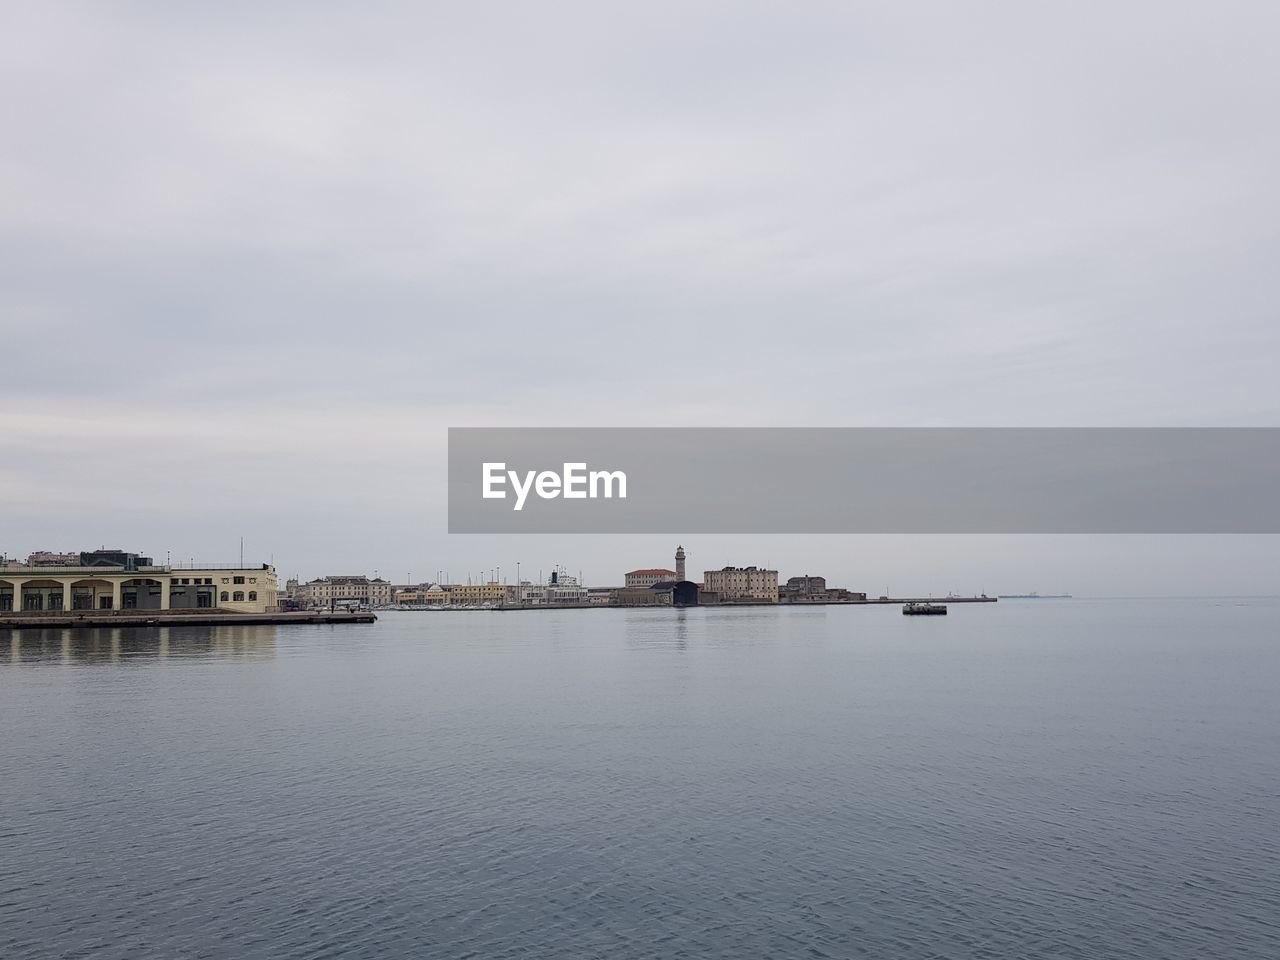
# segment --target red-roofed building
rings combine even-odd
[[[670,581],[675,578],[675,571],[663,568],[649,568],[630,571],[625,574],[625,587],[639,587],[648,588],[659,582]]]

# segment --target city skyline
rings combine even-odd
[[[1071,593],[1077,596],[1267,596],[1279,593],[1274,584],[1274,536],[1144,535],[973,536],[883,535],[826,537],[742,536],[684,537],[691,570],[699,572],[731,564],[755,564],[777,569],[781,578],[802,575],[825,576],[831,583],[876,595],[1005,593],[1010,592]],[[451,542],[486,541],[483,550],[459,548],[454,557],[473,556],[471,564],[391,564],[382,556],[344,556],[296,564],[246,544],[246,559],[273,563],[282,582],[295,577],[303,582],[330,575],[377,575],[393,583],[424,583],[435,579],[437,570],[450,573],[454,582],[465,582],[469,570],[477,581],[500,568],[507,582],[514,582],[518,559],[524,580],[560,565],[592,585],[621,586],[625,571],[646,565],[667,566],[672,537],[657,534],[629,537],[578,536],[505,538],[484,536],[451,538]],[[10,558],[24,559],[31,550],[55,549],[50,540],[35,541],[31,546],[10,541],[0,547]],[[526,548],[500,563],[493,563],[493,541]],[[550,561],[538,562],[534,545],[550,540],[557,542]],[[969,559],[975,540],[984,559],[980,568]],[[215,563],[214,551],[193,554],[197,563]],[[830,540],[848,545],[842,550],[832,550]],[[120,537],[106,543],[134,542]],[[175,564],[189,561],[175,553]],[[816,542],[826,550],[810,550]]]

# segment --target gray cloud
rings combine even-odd
[[[1279,71],[1270,48],[1280,15],[1264,5],[1128,3],[1101,9],[1007,3],[953,5],[660,3],[639,5],[223,4],[204,9],[160,4],[36,4],[8,9],[0,52],[0,110],[7,145],[0,160],[0,486],[22,509],[0,528],[0,551],[100,541],[209,554],[238,525],[307,575],[346,565],[410,566],[442,554],[477,567],[502,546],[443,534],[444,429],[448,424],[1255,425],[1278,421],[1276,277]],[[643,545],[569,545],[608,573]],[[847,563],[844,548],[820,539],[796,548],[832,566]],[[1186,541],[1181,578],[1194,579],[1203,541]],[[944,575],[952,554],[940,548],[930,569]]]

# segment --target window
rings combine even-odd
[[[238,602],[244,602],[244,591],[235,591],[233,597],[233,601]]]
[[[250,591],[247,598],[251,601],[257,601],[257,591]]]
[[[244,576],[234,576],[232,581],[236,584],[244,584],[245,580]]]
[[[222,591],[220,595],[220,599],[225,602],[229,600],[229,593],[226,591]]]
[[[254,584],[256,584],[258,578],[254,577],[250,577],[252,578],[249,578],[249,583]]]
[[[229,583],[229,578],[225,577],[221,578],[221,583],[225,584]]]

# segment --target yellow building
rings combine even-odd
[[[447,605],[450,601],[450,594],[448,588],[440,585],[433,585],[422,591],[423,598],[423,602],[429,605]]]
[[[276,611],[278,583],[275,569],[267,564],[254,568],[176,568],[166,565],[145,565],[130,569],[120,564],[101,564],[89,566],[9,566],[0,567],[0,611],[29,612],[152,610],[216,610],[245,613],[260,613]]]
[[[494,603],[511,602],[515,601],[515,588],[501,584],[491,582],[486,584],[466,585],[452,585],[447,588],[447,594],[449,599],[443,602],[454,605],[465,604]]]
[[[399,590],[395,593],[394,602],[400,606],[446,605],[451,602],[450,588],[436,584],[432,585],[425,585],[412,589]]]
[[[515,588],[497,583],[472,585],[430,585],[415,589],[397,591],[395,595],[395,604],[405,606],[456,606],[478,604],[497,604],[514,602],[516,598]]]

